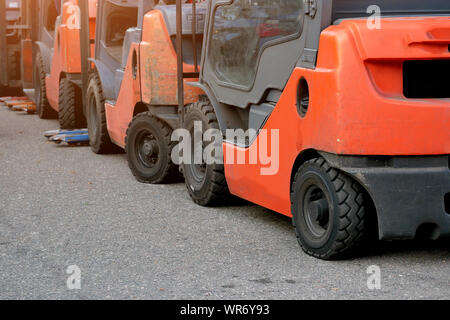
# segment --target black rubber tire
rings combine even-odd
[[[37,52],[35,59],[35,67],[33,75],[34,79],[33,78],[34,83],[35,95],[36,108],[38,116],[42,119],[53,119],[57,117],[57,113],[51,107],[47,98],[46,93],[46,88],[45,81],[46,75],[45,73],[43,60],[40,52]]]
[[[306,253],[317,258],[326,260],[339,259],[347,256],[361,243],[366,232],[366,215],[364,195],[359,183],[340,171],[333,168],[322,158],[316,158],[306,162],[299,168],[292,185],[291,199],[292,221],[299,244]],[[317,229],[313,230],[311,218],[307,218],[311,209],[306,209],[310,200],[306,199],[311,188],[316,188],[325,198],[327,213],[317,217],[328,217],[328,222],[323,235],[318,235]]]
[[[202,206],[213,206],[222,205],[231,198],[225,176],[223,164],[216,164],[204,165],[205,173],[202,180],[195,178],[194,170],[196,165],[183,163],[182,168],[188,193],[194,202]],[[201,101],[188,105],[186,108],[185,118],[183,128],[191,132],[194,125],[194,121],[202,121],[204,131],[211,129],[219,129],[218,121],[214,109],[208,99],[202,97]]]
[[[102,87],[100,79],[97,73],[93,73],[90,77],[87,92],[87,97],[86,116],[91,149],[94,153],[103,154],[112,153],[118,151],[118,147],[113,144],[110,138],[107,128],[105,105],[105,99],[103,95]]]
[[[59,109],[58,116],[61,129],[78,129],[86,127],[86,121],[83,115],[82,108],[81,94],[77,88],[70,80],[66,78],[61,78],[59,86],[59,103],[58,101]]]
[[[168,124],[156,118],[149,112],[145,112],[136,115],[128,127],[126,135],[126,147],[125,147],[129,168],[137,180],[142,183],[160,184],[173,182],[180,178],[178,166],[173,163],[171,158],[172,150],[176,143],[171,141],[172,129]],[[152,136],[153,150],[158,151],[154,157],[155,163],[149,163],[148,159],[143,159],[142,148],[143,139],[145,139]]]

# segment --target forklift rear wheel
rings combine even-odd
[[[203,206],[213,206],[223,204],[224,201],[231,198],[229,192],[225,176],[223,164],[195,164],[193,160],[195,152],[191,152],[191,159],[190,163],[183,163],[182,167],[185,178],[185,181],[189,194],[194,202]],[[218,121],[214,110],[211,104],[206,98],[196,103],[191,104],[187,108],[183,127],[191,133],[191,140],[192,150],[194,150],[193,146],[194,142],[194,123],[198,121],[202,122],[202,128],[204,132],[209,129],[219,129]]]
[[[139,182],[156,184],[167,183],[179,178],[179,174],[178,167],[172,162],[171,157],[172,150],[175,145],[171,140],[171,136],[173,131],[170,126],[156,118],[149,112],[145,112],[137,115],[130,124],[126,136],[126,152],[128,164],[133,174]]]
[[[77,89],[73,83],[67,78],[63,78],[60,82],[59,89],[59,103],[58,101],[59,109],[58,116],[61,129],[76,129],[85,127],[85,121],[80,107],[81,103],[80,95],[77,91]]]
[[[105,100],[103,93],[99,76],[94,72],[90,77],[87,92],[87,102],[86,115],[91,149],[94,153],[101,154],[110,153],[115,151],[116,147],[111,141],[107,128],[105,108]]]
[[[48,101],[46,94],[46,90],[45,79],[46,75],[44,69],[44,65],[42,57],[40,52],[37,52],[35,59],[35,70],[33,75],[34,81],[35,96],[36,108],[38,116],[42,119],[51,119],[56,118],[56,113],[51,107]]]
[[[317,158],[306,162],[298,171],[293,182],[291,196],[292,220],[298,241],[303,250],[308,254],[324,260],[338,259],[346,255],[362,241],[366,228],[366,219],[364,197],[361,186],[354,180],[345,174],[333,168],[322,158]]]

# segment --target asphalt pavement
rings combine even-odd
[[[43,136],[44,131],[58,128],[57,120],[40,120],[37,116],[13,112],[0,105],[0,299],[386,299],[448,299],[450,295],[450,241],[424,242],[412,241],[380,242],[351,260],[330,262],[318,260],[303,253],[296,242],[290,219],[258,206],[244,203],[221,208],[201,208],[191,201],[182,183],[167,185],[147,185],[136,182],[127,165],[125,154],[99,156],[92,153],[89,147],[69,147],[48,142]],[[380,288],[370,290],[367,284],[369,266],[378,266],[380,271]],[[68,285],[68,266],[74,266],[80,273],[80,290]]]

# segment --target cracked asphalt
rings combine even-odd
[[[304,255],[296,242],[290,219],[255,205],[243,204],[220,208],[201,208],[191,201],[182,183],[167,185],[146,185],[136,182],[128,168],[124,154],[99,156],[92,153],[88,147],[65,147],[47,142],[43,135],[44,131],[58,128],[57,120],[40,120],[37,116],[13,112],[0,105],[0,299],[387,299],[448,299],[450,295],[450,241],[424,242],[380,242],[367,249],[363,254],[347,261],[327,262]],[[67,286],[67,267],[77,265],[81,272],[81,289],[69,290]],[[373,265],[379,266],[381,271],[381,290],[369,290],[367,268]]]

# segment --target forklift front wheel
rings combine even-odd
[[[82,111],[80,107],[81,103],[80,95],[77,91],[76,87],[70,80],[66,78],[62,78],[60,82],[59,89],[59,101],[58,103],[59,107],[58,116],[61,129],[72,129],[83,128],[85,125],[85,120],[82,114]]]
[[[306,253],[315,257],[326,260],[337,259],[347,254],[361,243],[366,229],[366,219],[364,197],[361,187],[356,181],[343,173],[333,168],[322,158],[317,158],[306,162],[298,171],[293,182],[291,196],[292,220],[299,244]]]
[[[171,161],[171,155],[175,142],[170,141],[173,130],[170,126],[156,118],[149,112],[145,112],[137,115],[130,124],[126,136],[126,152],[128,164],[134,176],[139,182],[157,184],[170,182],[175,180],[179,175],[178,167]]]
[[[224,165],[217,163],[211,164],[201,163],[195,163],[194,158],[194,130],[196,121],[202,123],[202,130],[216,129],[219,130],[219,124],[214,109],[211,104],[206,98],[187,106],[183,127],[191,133],[191,142],[192,150],[189,163],[183,163],[182,167],[185,178],[185,181],[189,194],[194,202],[203,206],[213,206],[223,204],[226,199],[231,199],[226,180],[224,170]]]
[[[89,135],[91,150],[95,153],[99,154],[110,153],[116,149],[115,145],[111,141],[107,128],[105,105],[105,100],[103,93],[99,76],[95,73],[93,73],[90,78],[87,93],[87,106],[86,115]]]
[[[35,67],[33,75],[35,94],[35,99],[37,112],[38,116],[42,119],[47,119],[56,118],[56,113],[51,107],[47,98],[46,93],[45,76],[46,78],[43,59],[40,52],[37,52],[35,59]]]

